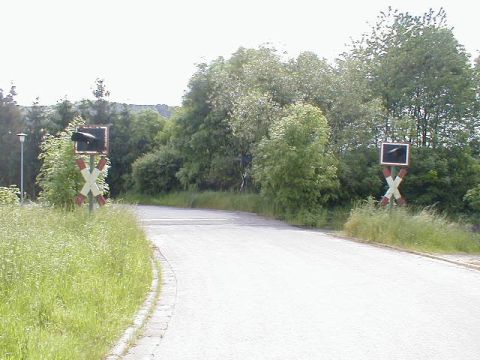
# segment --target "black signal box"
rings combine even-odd
[[[389,143],[385,142],[381,144],[380,160],[380,164],[384,165],[395,166],[408,166],[410,162],[410,144],[406,143]]]
[[[102,126],[83,126],[77,128],[75,133],[73,133],[71,138],[75,143],[75,153],[79,154],[102,155],[108,155],[108,127]]]

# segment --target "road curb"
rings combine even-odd
[[[440,255],[425,253],[413,250],[398,247],[391,245],[374,242],[351,237],[344,235],[338,234],[333,232],[331,233],[326,233],[329,235],[337,238],[354,242],[359,243],[371,245],[376,247],[389,249],[401,252],[408,253],[441,261],[457,265],[474,270],[480,271],[480,266],[475,265],[470,263],[458,261],[446,258]]]
[[[144,326],[155,307],[160,290],[159,284],[160,276],[160,267],[162,255],[159,250],[155,247],[152,254],[151,262],[153,279],[147,297],[139,311],[135,315],[133,323],[130,327],[126,329],[124,333],[110,351],[105,358],[105,360],[116,360],[121,358],[129,348],[132,343],[137,337],[139,332]]]

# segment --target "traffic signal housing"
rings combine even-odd
[[[410,160],[410,144],[406,143],[391,143],[385,142],[381,144],[380,164],[384,165],[393,166],[409,166]]]
[[[108,127],[104,126],[82,126],[77,128],[75,132],[72,134],[71,138],[75,143],[75,153],[79,154],[102,155],[108,155]]]

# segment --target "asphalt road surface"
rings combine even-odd
[[[147,329],[150,339],[142,338],[124,359],[202,360],[337,359],[425,360],[480,359],[480,272],[432,259],[336,238],[322,232],[291,227],[282,223],[243,213],[141,206],[138,213],[148,235],[169,262],[176,279],[176,295],[173,313],[164,332],[155,339],[155,328]]]

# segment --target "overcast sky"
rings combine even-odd
[[[110,100],[129,103],[179,105],[197,63],[214,60],[218,56],[229,56],[240,47],[256,47],[268,42],[292,57],[303,51],[313,51],[319,56],[332,60],[343,51],[351,39],[358,39],[375,21],[380,11],[391,7],[420,16],[431,7],[436,10],[442,7],[446,10],[448,25],[453,27],[456,38],[474,58],[480,54],[480,3],[472,0],[402,0],[392,1],[374,0],[358,1],[336,0],[245,0],[241,1],[219,0],[131,0],[3,0],[0,9],[1,40],[0,45],[0,88],[8,90],[12,81],[18,90],[17,103],[24,105],[31,104],[38,95],[41,104],[53,104],[66,96],[71,102],[90,97],[96,77],[104,78],[111,93]]]

